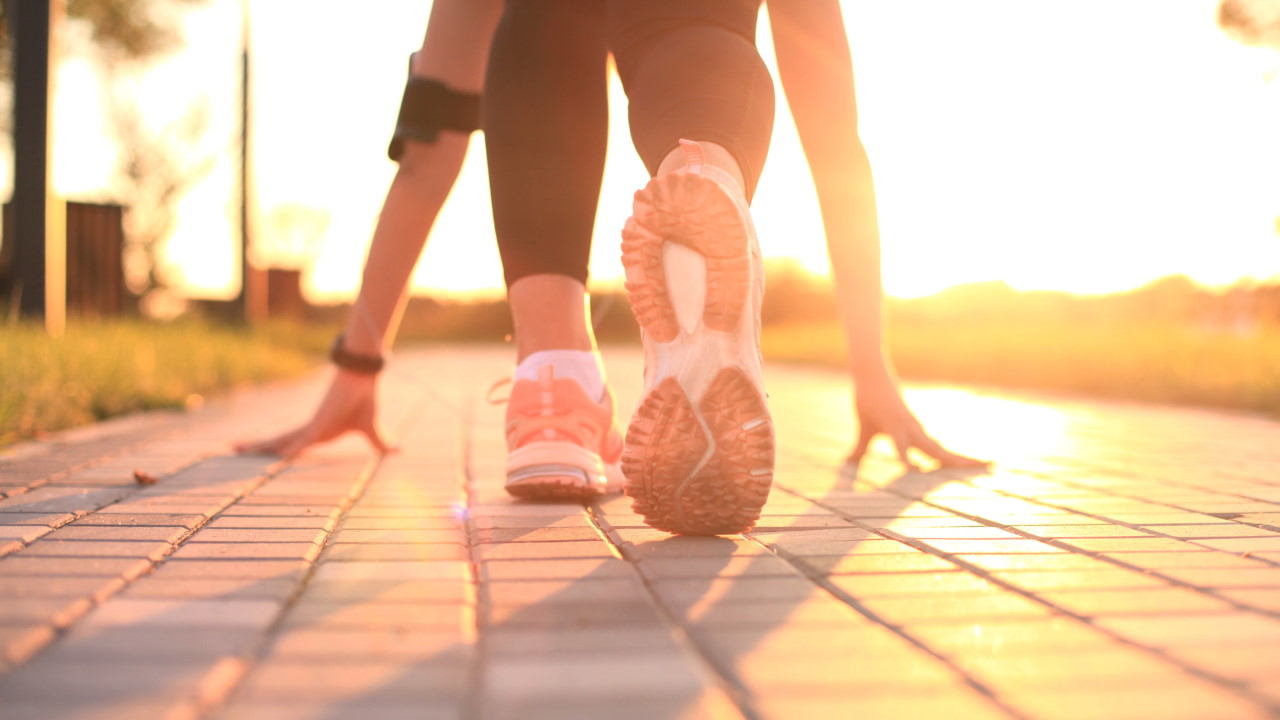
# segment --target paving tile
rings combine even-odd
[[[944,717],[954,720],[991,720],[1008,718],[1007,714],[978,693],[966,690],[922,693],[913,688],[898,693],[886,694],[854,694],[818,696],[811,694],[784,695],[762,698],[758,704],[760,710],[767,718],[915,718]]]
[[[0,679],[0,693],[5,699],[5,715],[26,705],[28,712],[36,712],[38,706],[43,706],[44,717],[99,717],[95,709],[112,708],[127,703],[133,713],[170,706],[195,694],[211,668],[207,662],[179,662],[173,659],[153,662],[54,662],[38,659]],[[156,717],[144,713],[133,717]]]
[[[1017,528],[1029,534],[1048,539],[1091,538],[1151,537],[1150,533],[1118,525],[1082,524],[1080,525],[1048,525],[1040,526],[1018,525]],[[1181,526],[1167,526],[1171,527],[1183,527]]]
[[[50,527],[64,524],[76,518],[76,514],[72,513],[44,512],[4,512],[0,517],[0,522],[6,526],[25,525],[34,525]]]
[[[379,507],[359,506],[351,509],[347,515],[348,518],[366,517],[381,518],[459,518],[468,514],[460,508],[455,506],[426,508],[414,507]],[[475,507],[471,507],[470,511],[474,516],[477,511]],[[250,514],[246,512],[237,514]]]
[[[454,661],[443,659],[439,661],[409,662],[369,662],[333,664],[268,662],[254,670],[237,694],[237,702],[253,703],[269,700],[299,699],[309,701],[324,700],[338,707],[353,699],[362,703],[395,702],[428,702],[459,698],[467,692],[467,668]]]
[[[860,665],[869,661],[872,656],[879,654],[887,661],[890,657],[911,662],[920,651],[902,636],[869,620],[852,618],[842,626],[787,625],[747,627],[735,626],[706,626],[694,628],[691,632],[704,650],[730,664],[756,653],[760,658],[777,656],[826,662],[846,662]],[[891,673],[886,667],[882,672]]]
[[[283,604],[279,601],[259,599],[134,599],[116,598],[96,608],[84,621],[86,627],[147,626],[190,627],[265,627],[281,611]]]
[[[746,540],[738,540],[722,537],[669,536],[663,540],[624,545],[624,553],[629,559],[638,560],[661,558],[728,558],[736,556],[756,556],[770,553],[767,549],[757,543]]]
[[[136,577],[151,567],[152,561],[145,558],[101,557],[16,557],[10,556],[0,562],[0,578],[15,576],[128,577]]]
[[[1121,569],[1089,569],[1087,570],[1016,571],[995,573],[996,578],[1025,590],[1038,593],[1055,590],[1095,590],[1151,588],[1170,587],[1168,582],[1140,572]]]
[[[121,526],[99,525],[84,525],[77,523],[55,530],[46,540],[51,541],[65,540],[70,541],[156,541],[172,545],[189,532],[188,528],[180,526],[149,526],[135,525]]]
[[[1178,646],[1276,643],[1280,638],[1280,620],[1239,612],[1235,613],[1146,617],[1102,617],[1096,621],[1099,625],[1120,635],[1153,647],[1174,647]]]
[[[702,603],[730,604],[781,601],[803,601],[810,598],[824,597],[826,593],[805,578],[793,576],[789,577],[742,577],[707,579],[669,579],[652,582],[650,587],[661,602],[670,607],[686,607]]]
[[[1266,680],[1280,677],[1280,655],[1273,647],[1265,645],[1241,646],[1211,647],[1194,646],[1186,647],[1174,647],[1167,650],[1169,655],[1181,661],[1223,677],[1240,680]]]
[[[439,543],[421,543],[405,544],[383,543],[346,543],[330,545],[325,556],[326,561],[337,562],[415,561],[466,561],[469,557],[469,550],[463,544]]]
[[[205,527],[193,534],[187,542],[194,543],[322,543],[327,534],[323,529],[297,528],[213,528]]]
[[[313,663],[336,663],[348,665],[355,663],[406,663],[447,662],[461,665],[470,661],[475,652],[475,644],[462,632],[448,628],[408,629],[401,627],[382,628],[378,627],[337,628],[321,627],[289,630],[275,637],[267,651],[268,662],[286,661],[292,664]]]
[[[1036,654],[1069,652],[1073,650],[1116,646],[1117,642],[1093,627],[1076,620],[1060,616],[1051,617],[1005,618],[940,625],[920,625],[911,627],[909,633],[929,647],[949,656],[1004,656],[1013,653],[1023,656]]]
[[[207,518],[202,514],[184,514],[142,513],[138,514],[120,513],[105,513],[100,511],[93,514],[82,517],[76,520],[74,526],[80,528],[87,526],[118,526],[123,527],[142,526],[175,527],[192,528]]]
[[[960,555],[975,554],[1020,554],[1024,553],[1047,554],[1064,551],[1040,541],[1031,539],[1005,540],[986,540],[976,539],[970,540],[929,539],[918,541],[944,552]]]
[[[0,500],[0,519],[6,513],[63,513],[85,511],[92,511],[109,504],[128,494],[133,489],[81,487],[42,487],[11,498]]]
[[[1120,720],[1137,720],[1158,717],[1164,720],[1202,720],[1207,717],[1255,720],[1272,717],[1270,713],[1224,689],[1197,682],[1185,675],[1179,682],[1163,685],[1156,691],[1149,687],[1091,689],[1079,687],[1050,691],[1040,688],[1011,689],[1002,697],[1016,709],[1032,717],[1048,720],[1063,720],[1085,717],[1105,717]]]
[[[565,603],[526,605],[494,605],[481,608],[480,621],[487,626],[496,626],[557,629],[612,627],[650,627],[652,632],[662,632],[664,624],[646,599],[604,603]]]
[[[754,530],[745,534],[765,544],[774,545],[805,543],[816,541],[855,541],[871,539],[882,539],[879,535],[869,530],[852,526],[799,530],[769,531]]]
[[[1113,570],[1116,566],[1103,560],[1085,555],[1070,553],[1042,554],[1025,553],[1009,554],[962,554],[953,556],[955,560],[990,571],[997,572],[1028,571],[1032,572],[1053,571]]]
[[[14,598],[10,597],[0,604],[0,625],[17,625],[46,624],[58,627],[65,627],[89,610],[93,604],[91,599],[86,597],[67,598],[47,597],[34,597]]]
[[[1159,570],[1162,574],[1198,587],[1213,588],[1280,588],[1280,568],[1255,568],[1221,569],[1199,568],[1168,568]]]
[[[959,570],[956,565],[943,558],[921,552],[886,554],[842,556],[807,556],[794,558],[795,563],[802,568],[821,574],[838,575],[869,573],[905,573]]]
[[[56,636],[57,631],[52,625],[34,622],[26,624],[0,625],[0,673],[12,666],[15,667],[28,660],[43,648],[53,641]],[[0,680],[0,696],[3,690],[3,682]]]
[[[553,519],[548,519],[544,517],[517,515],[513,516],[497,515],[475,516],[471,521],[473,527],[480,530],[489,529],[524,529],[589,528],[593,527],[586,516],[580,513],[575,515]],[[353,522],[356,518],[352,517],[347,523]]]
[[[308,602],[325,603],[374,602],[405,603],[456,603],[473,602],[473,586],[469,583],[420,580],[343,580],[311,582],[307,587],[305,597]]]
[[[1274,535],[1270,537],[1238,537],[1215,539],[1195,538],[1189,541],[1195,544],[1217,550],[1235,553],[1260,553],[1265,552],[1280,553],[1280,536]]]
[[[893,534],[909,538],[926,539],[1014,539],[1022,536],[1002,529],[986,526],[977,527],[891,527],[886,529]]]
[[[177,559],[170,557],[156,571],[156,575],[171,579],[185,578],[200,579],[245,578],[299,578],[310,565],[302,560],[223,559],[199,560]]]
[[[1237,589],[1219,590],[1215,594],[1233,601],[1274,613],[1280,613],[1280,588],[1265,588],[1261,589]]]
[[[329,517],[316,515],[299,517],[272,516],[260,515],[241,515],[235,516],[221,515],[209,521],[205,528],[205,532],[214,529],[252,528],[269,529],[330,529],[335,522]]]
[[[361,697],[357,698],[344,698],[340,704],[341,712],[354,717],[376,718],[380,720],[461,720],[465,715],[465,704],[457,701],[434,701],[427,703],[417,699]],[[218,716],[222,720],[334,720],[334,703],[323,700],[306,700],[297,698],[277,700],[240,701],[238,697],[235,702]]]
[[[1176,588],[1153,589],[1099,590],[1085,591],[1041,591],[1036,594],[1054,605],[1083,616],[1134,615],[1148,615],[1152,616],[1201,612],[1223,612],[1231,609],[1228,603],[1199,592]]]
[[[1080,549],[1092,552],[1180,552],[1194,550],[1197,546],[1182,540],[1169,538],[1146,537],[1144,538],[1076,538],[1064,539],[1059,541]]]
[[[832,576],[829,582],[855,598],[890,596],[949,595],[961,593],[993,592],[1000,590],[1000,586],[978,576],[963,572],[945,572],[941,573],[914,573],[864,574]]]
[[[793,578],[798,576],[797,570],[788,562],[769,555],[737,556],[725,558],[707,557],[672,558],[654,558],[645,560],[637,564],[638,570],[646,579],[655,580],[685,578],[742,577],[774,577]]]
[[[1260,560],[1219,552],[1206,552],[1185,551],[1181,552],[1132,552],[1102,553],[1101,556],[1139,567],[1156,569],[1173,568],[1264,568],[1269,566]]]
[[[30,558],[48,557],[71,558],[148,558],[159,561],[172,547],[169,543],[152,541],[76,540],[56,540],[45,538],[23,549],[23,557]]]
[[[524,542],[479,545],[474,549],[479,560],[521,559],[531,559],[611,557],[612,553],[610,546],[602,540],[598,541]]]
[[[494,658],[486,665],[486,697],[497,703],[534,699],[586,698],[615,699],[626,697],[669,697],[673,695],[697,696],[705,684],[687,658],[679,652],[637,652],[624,655],[573,655],[526,659],[512,656]]]
[[[233,560],[237,559],[250,560],[287,560],[291,559],[306,560],[314,560],[320,554],[320,546],[310,542],[274,542],[252,543],[216,542],[194,543],[188,542],[179,547],[173,554],[172,558],[185,560],[216,559]]]
[[[1181,538],[1216,538],[1277,537],[1276,532],[1241,524],[1231,523],[1221,523],[1209,525],[1161,525],[1155,524],[1144,526],[1149,530],[1163,534]]]
[[[783,624],[799,626],[811,625],[828,626],[844,626],[851,622],[862,620],[862,616],[845,604],[833,600],[809,598],[801,601],[777,601],[754,603],[724,603],[708,599],[686,607],[677,608],[682,619],[695,626],[708,627],[775,627]]]
[[[946,597],[930,597],[924,596],[859,598],[860,602],[872,612],[884,618],[892,624],[916,625],[934,623],[969,622],[986,619],[1047,616],[1052,612],[1042,605],[1010,592],[969,595]]]
[[[314,517],[329,518],[337,513],[335,508],[330,505],[298,506],[292,505],[257,505],[235,504],[222,511],[219,517]]]
[[[74,661],[118,662],[184,660],[194,662],[215,660],[221,657],[246,655],[261,639],[261,629],[256,627],[222,625],[201,627],[173,626],[161,624],[143,624],[139,625],[87,625],[75,627],[60,641],[55,650],[61,658]]]
[[[5,602],[13,598],[92,597],[96,595],[104,596],[113,593],[122,587],[126,581],[122,578],[95,576],[81,577],[46,576],[2,576],[0,580],[0,598]]]
[[[567,654],[625,654],[631,652],[669,651],[680,647],[668,632],[655,631],[650,627],[605,626],[581,628],[542,628],[513,624],[488,628],[485,634],[485,651],[490,656],[525,656],[540,657]]]
[[[481,586],[481,600],[496,605],[522,605],[568,603],[613,603],[642,600],[648,598],[645,589],[633,578],[579,580],[575,579],[547,581],[525,580],[490,582]]]
[[[374,562],[358,562],[320,563],[313,578],[313,582],[330,581],[395,581],[400,580],[469,581],[470,573],[469,563],[457,561],[378,561]]]
[[[420,529],[349,529],[343,528],[336,533],[334,539],[335,543],[446,543],[465,544],[467,535],[459,529],[434,530]]]
[[[227,578],[221,579],[199,578],[172,578],[160,570],[128,586],[121,597],[132,599],[270,599],[280,601],[286,600],[294,594],[298,585],[292,578]]]
[[[461,626],[474,625],[472,609],[467,605],[438,603],[430,604],[410,604],[375,602],[324,603],[307,601],[305,597],[303,601],[291,608],[285,617],[284,627],[289,630],[301,628],[374,628],[411,630],[416,629],[455,628]]]
[[[49,527],[41,525],[0,525],[0,540],[16,540],[25,543],[29,543],[37,538],[52,532]],[[0,520],[4,520],[1,516]]]
[[[612,557],[601,557],[597,558],[529,559],[492,560],[484,562],[479,565],[480,576],[483,581],[514,580],[550,580],[572,578],[586,579],[631,577],[634,572],[629,564],[620,559]]]

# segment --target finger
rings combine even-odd
[[[933,438],[921,431],[915,439],[914,446],[931,457],[939,461],[943,467],[982,467],[989,466],[990,462],[959,454],[948,450]]]
[[[876,433],[867,424],[863,423],[860,427],[858,440],[854,449],[846,462],[860,462],[865,456]]]
[[[911,446],[909,435],[904,432],[900,432],[892,434],[892,439],[896,449],[899,459],[908,470],[915,471],[919,469],[911,460],[907,452]]]
[[[280,454],[280,450],[291,442],[301,433],[303,429],[296,429],[264,440],[236,443],[233,447],[238,454]]]
[[[290,460],[294,460],[304,451],[311,446],[317,443],[317,439],[314,433],[301,433],[283,448],[280,454],[283,459]]]
[[[378,454],[383,455],[391,454],[395,449],[386,442],[385,442],[376,426],[371,423],[361,427],[360,430]]]

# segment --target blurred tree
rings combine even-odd
[[[1264,47],[1269,47],[1280,50],[1280,0],[1221,0],[1218,7],[1217,18],[1219,25],[1231,36],[1243,44]]]
[[[299,203],[284,203],[273,207],[267,215],[267,230],[269,234],[264,248],[261,242],[256,245],[260,254],[255,262],[271,267],[298,268],[308,257],[316,257],[318,245],[328,228],[331,220],[331,214],[326,210]]]
[[[1221,0],[1218,7],[1217,18],[1218,23],[1228,35],[1245,45],[1270,48],[1280,51],[1280,0]],[[1275,220],[1275,233],[1280,236],[1280,215]],[[1267,79],[1276,76],[1272,71]]]
[[[118,155],[116,176],[109,191],[126,209],[125,269],[130,288],[140,295],[167,287],[164,270],[159,249],[175,228],[177,201],[212,170],[219,153],[198,150],[208,124],[209,108],[207,97],[197,97],[179,117],[161,128],[147,122],[140,101],[143,69],[149,64],[184,47],[180,15],[187,9],[206,0],[67,0],[68,22],[87,25],[88,32],[66,34],[70,53],[93,57],[103,86],[104,123],[116,140]],[[11,43],[7,23],[7,0],[0,7],[0,84],[7,85],[12,78]],[[8,135],[10,94],[0,86],[0,129]],[[88,47],[74,46],[88,37]]]

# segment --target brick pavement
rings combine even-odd
[[[282,428],[303,418],[318,398],[326,375],[240,392],[191,413],[155,413],[98,424],[0,455],[0,719],[53,718],[468,718],[857,718],[1280,718],[1280,423],[1180,409],[997,395],[944,387],[913,387],[908,398],[931,430],[956,448],[998,459],[995,471],[902,473],[885,446],[858,469],[841,466],[852,433],[847,382],[836,373],[772,367],[768,380],[780,441],[777,484],[757,529],[741,537],[675,538],[644,527],[622,497],[587,506],[513,503],[502,490],[501,408],[483,403],[484,390],[509,367],[507,349],[441,348],[402,353],[387,378],[384,408],[404,450],[378,464],[358,439],[343,440],[291,464],[228,455],[227,443]],[[638,395],[639,354],[627,350],[605,353],[623,408]],[[155,486],[136,485],[135,468],[159,477]]]

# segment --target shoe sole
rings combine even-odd
[[[633,508],[653,528],[680,534],[712,535],[742,533],[755,525],[773,482],[774,430],[761,389],[748,368],[758,371],[758,346],[743,334],[756,332],[756,318],[747,316],[747,307],[755,301],[750,256],[754,242],[746,212],[712,179],[699,175],[680,173],[658,177],[636,195],[635,212],[623,232],[623,263],[628,275],[627,288],[637,320],[646,334],[647,391],[629,426],[622,461],[626,494],[634,499]],[[676,260],[668,246],[678,245],[697,254],[693,267],[704,271],[704,294],[668,284],[668,276],[687,277],[688,273],[667,265]],[[690,297],[702,304],[691,313],[688,307]]]
[[[552,441],[535,443],[514,451],[509,455],[505,488],[510,495],[522,499],[539,501],[566,500],[590,500],[608,493],[606,470],[599,456],[573,443]]]

